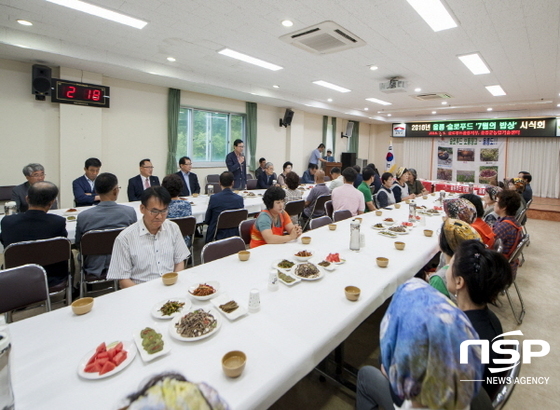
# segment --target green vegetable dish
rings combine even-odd
[[[148,354],[153,354],[163,350],[164,344],[161,334],[156,332],[154,329],[147,327],[141,331],[140,335],[142,339],[142,346]]]

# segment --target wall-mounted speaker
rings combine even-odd
[[[283,119],[281,118],[279,122],[281,128],[282,126],[286,127],[290,125],[291,125],[292,120],[295,112],[290,109],[286,109]]]
[[[36,64],[32,66],[32,94],[36,95],[36,99],[45,100],[44,96],[51,95],[51,75],[52,71],[50,67],[42,65]]]
[[[341,132],[341,138],[347,137],[345,138],[347,138],[351,136],[353,131],[354,126],[354,122],[353,121],[349,121],[347,124],[345,132]]]

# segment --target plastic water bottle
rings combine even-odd
[[[360,249],[360,222],[357,220],[353,220],[350,224],[350,244],[349,249],[355,251],[359,251]]]
[[[10,356],[11,346],[9,334],[4,315],[0,315],[0,409],[5,410],[12,410],[15,408],[13,391],[11,383],[10,362]]]

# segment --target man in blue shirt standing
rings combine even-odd
[[[234,142],[234,150],[227,155],[225,160],[228,170],[234,175],[233,189],[245,189],[246,183],[246,162],[245,157],[243,153],[244,147],[244,142],[240,139],[236,139]]]
[[[327,162],[326,160],[322,158],[322,153],[325,149],[325,146],[322,142],[318,147],[317,149],[313,150],[309,159],[309,165],[314,164],[319,166],[319,162]]]

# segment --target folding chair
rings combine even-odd
[[[325,215],[326,216],[319,217],[311,220],[310,223],[310,230],[312,230],[318,228],[322,226],[327,225],[333,222],[331,218],[330,217]]]
[[[217,234],[219,230],[224,229],[238,228],[240,223],[248,218],[248,210],[244,209],[236,209],[234,210],[226,210],[221,212],[218,218],[216,225],[216,229],[212,237],[212,240],[216,240]]]
[[[297,200],[288,202],[286,205],[284,210],[285,210],[287,214],[291,217],[293,216],[297,216],[297,220],[298,222],[299,223],[303,210],[305,207],[305,202],[302,198],[302,200]]]
[[[72,257],[70,241],[66,238],[62,237],[56,237],[54,238],[44,239],[32,241],[25,241],[11,244],[4,250],[5,268],[11,268],[31,263],[43,266],[45,266],[60,262],[67,262],[67,267],[68,275],[64,281],[59,284],[49,288],[50,298],[57,296],[63,295],[67,305],[70,305],[72,301],[72,280],[69,267],[69,263]]]
[[[239,235],[247,246],[250,244],[251,236],[251,232],[252,228],[256,221],[256,219],[250,219],[242,221],[239,225]]]
[[[126,228],[118,228],[102,230],[92,230],[85,233],[80,240],[80,253],[82,257],[82,266],[80,272],[80,297],[86,296],[88,292],[87,287],[89,285],[113,282],[113,286],[102,290],[112,289],[115,292],[118,288],[118,280],[106,280],[107,271],[104,270],[101,277],[96,277],[95,275],[88,273],[85,267],[85,261],[87,257],[94,256],[104,256],[112,254],[113,247],[116,237]]]
[[[521,367],[521,359],[516,366],[504,373],[498,373],[495,375],[505,380],[504,384],[500,385],[494,397],[491,397],[492,401],[492,406],[494,410],[499,410],[503,408],[507,402],[511,395],[516,384],[514,382],[519,375]],[[515,349],[520,355],[521,351],[519,343],[514,343],[512,340],[512,344],[508,347],[511,349]],[[511,383],[506,383],[507,380]]]
[[[201,262],[202,264],[216,260],[236,253],[242,250],[246,250],[245,243],[240,237],[236,236],[223,239],[208,243],[204,246],[201,252]]]
[[[328,200],[330,201],[326,201],[324,206],[325,210],[325,214],[331,218],[332,220],[333,214],[333,209],[332,200]]]
[[[51,307],[47,277],[45,270],[41,266],[34,264],[27,264],[25,265],[0,271],[0,313],[6,313],[6,318],[8,323],[12,322],[12,311],[16,309],[43,302],[46,311],[51,311]]]
[[[304,226],[303,225],[303,230],[305,230],[309,224],[310,220],[313,219],[313,216],[316,212],[316,210],[324,210],[325,204],[326,202],[331,200],[331,195],[322,195],[317,198],[313,207],[310,215]]]
[[[247,182],[247,190],[252,190],[257,189],[257,179],[248,179]]]
[[[353,217],[351,211],[347,210],[338,210],[333,212],[333,218],[332,218],[334,222],[336,222],[346,219]]]
[[[16,186],[14,185],[8,185],[6,186],[0,186],[0,201],[10,201],[13,188]]]
[[[219,184],[219,174],[210,174],[206,176],[206,184]]]
[[[180,230],[183,237],[190,237],[190,245],[189,249],[190,253],[191,266],[194,266],[195,262],[194,261],[194,239],[196,231],[197,224],[196,222],[196,218],[192,216],[177,218],[170,218],[169,220],[174,222],[179,225]]]
[[[521,306],[521,310],[518,316],[516,313],[509,292],[509,288],[505,289],[505,292],[511,307],[514,316],[518,324],[522,323],[524,316],[526,312],[524,302],[520,293],[519,288],[516,282],[517,272],[513,280],[513,284],[517,293]],[[515,250],[511,255],[509,259],[509,263],[512,264],[521,255],[524,248],[529,241],[529,234],[523,236]]]

